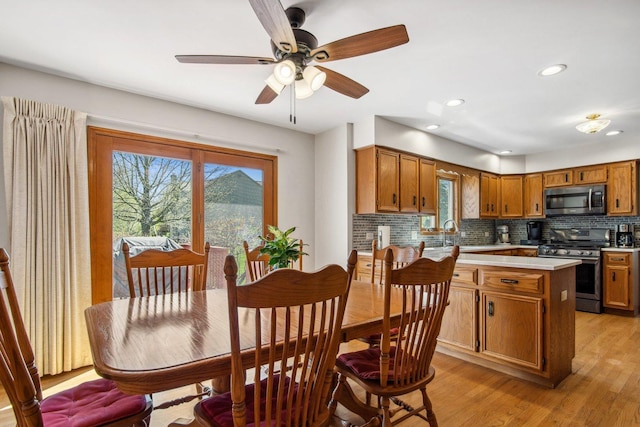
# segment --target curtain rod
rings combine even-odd
[[[88,113],[88,121],[97,122],[91,124],[99,124],[101,123],[123,125],[128,126],[142,130],[146,130],[157,131],[171,134],[175,136],[180,136],[192,138],[196,140],[204,140],[229,145],[233,147],[238,147],[262,150],[271,151],[279,153],[286,152],[279,147],[256,145],[249,144],[222,137],[195,132],[172,128],[160,126],[148,123],[140,122]]]

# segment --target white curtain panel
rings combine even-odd
[[[36,362],[41,375],[54,374],[92,364],[83,312],[91,303],[86,124],[86,113],[77,112],[64,107],[11,97],[2,97],[4,108],[3,143],[6,201],[10,241],[10,266],[20,300],[25,323],[36,357]]]

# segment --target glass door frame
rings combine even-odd
[[[192,161],[192,223],[191,242],[193,248],[204,247],[204,163],[225,163],[230,165],[262,169],[264,173],[263,234],[267,232],[266,225],[277,224],[277,156],[248,152],[109,129],[88,127],[87,131],[88,151],[90,234],[91,246],[91,280],[92,304],[112,300],[111,286],[113,271],[112,264],[113,226],[112,207],[113,203],[112,160],[114,151],[120,151]]]

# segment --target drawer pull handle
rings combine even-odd
[[[458,277],[461,275],[458,273],[453,273],[453,277]]]
[[[488,304],[488,316],[492,317],[494,314],[494,305],[493,301],[489,301]]]
[[[512,279],[500,279],[501,283],[512,284],[518,284],[519,282],[518,280]]]
[[[624,258],[622,257],[612,257],[611,260],[614,261],[624,261]]]

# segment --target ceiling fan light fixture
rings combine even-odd
[[[304,99],[310,97],[313,93],[313,91],[311,87],[307,81],[303,79],[300,79],[295,81],[295,95],[297,99]]]
[[[285,85],[278,82],[274,74],[271,74],[265,81],[266,84],[278,95],[280,94],[285,86]]]
[[[315,91],[321,88],[324,84],[326,80],[326,73],[313,66],[309,66],[304,69],[303,74],[303,78],[309,85],[312,90]]]
[[[279,63],[274,67],[274,71],[273,75],[278,82],[283,85],[287,85],[293,83],[296,77],[296,67],[294,62],[288,59]]]
[[[584,133],[591,134],[599,132],[608,126],[612,120],[600,119],[599,120],[600,114],[592,114],[586,117],[588,120],[576,126],[577,130]]]

